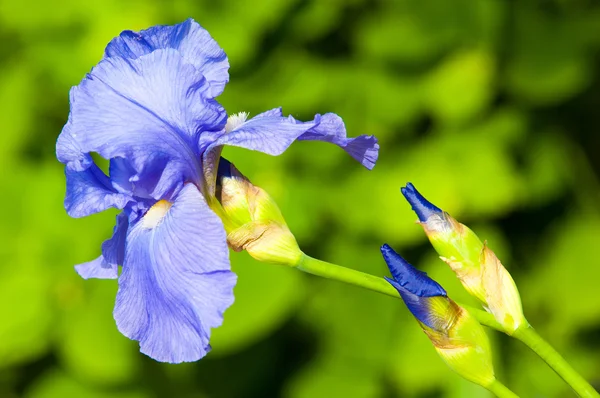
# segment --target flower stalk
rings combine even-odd
[[[532,350],[552,368],[580,397],[591,398],[595,398],[600,397],[600,395],[557,351],[536,332],[534,328],[527,324],[520,327],[513,333],[514,337],[522,342]]]
[[[427,200],[410,183],[400,190],[415,212],[429,239],[443,261],[449,265],[470,294],[480,300],[487,310],[491,313],[501,326],[501,331],[520,340],[536,353],[566,382],[582,397],[600,397],[593,387],[580,375],[544,340],[535,332],[524,316],[520,296],[513,278],[493,252],[488,248],[486,243],[481,241],[473,231]]]
[[[390,296],[396,298],[400,298],[399,294],[395,288],[382,278],[371,275],[366,273],[316,259],[304,254],[298,263],[295,268],[307,273],[348,284],[360,287]],[[457,303],[468,311],[481,324],[503,332],[504,330],[491,314],[468,305]]]
[[[520,398],[516,394],[506,387],[506,386],[496,379],[493,383],[486,387],[487,389],[498,397],[501,398]]]
[[[548,364],[580,397],[589,398],[596,398],[600,397],[597,391],[580,375],[567,362],[563,357],[528,324],[520,326],[511,336],[520,340]],[[360,287],[396,298],[400,298],[399,292],[382,278],[310,257],[304,253],[295,267],[304,272],[351,285]],[[468,311],[479,323],[504,333],[510,335],[501,324],[497,322],[492,314],[474,307],[456,302],[462,307]],[[498,381],[497,381],[486,388],[501,398],[518,397]]]

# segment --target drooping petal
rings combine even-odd
[[[346,131],[342,120],[335,114],[316,115],[314,121],[304,122],[299,121],[290,116],[283,118],[280,107],[263,113],[241,124],[228,133],[218,138],[209,148],[213,148],[222,145],[231,145],[259,151],[272,155],[280,155],[296,140],[314,140],[330,142],[339,146],[368,168],[372,168],[377,158],[378,146],[375,138],[371,136],[363,136],[355,138],[346,138]]]
[[[102,254],[106,262],[112,266],[122,265],[124,260],[125,246],[125,242],[129,225],[128,216],[129,211],[123,211],[116,216],[116,224],[113,232],[113,236],[102,244]]]
[[[68,167],[65,169],[67,189],[64,204],[68,214],[72,217],[84,217],[99,212],[103,211],[111,207],[122,209],[132,198],[128,195],[114,190],[109,179],[97,165],[92,163],[88,168],[82,171],[76,171],[72,170]]]
[[[157,202],[128,233],[125,256],[114,313],[118,328],[127,337],[139,341],[141,351],[156,360],[175,363],[199,360],[210,350],[209,341],[210,329],[221,324],[223,313],[233,302],[233,289],[236,279],[235,275],[230,271],[225,231],[219,218],[210,210],[201,194],[193,184],[186,184],[172,205],[164,201]]]
[[[76,271],[83,279],[97,278],[98,279],[118,279],[118,270],[117,266],[113,266],[107,263],[101,254],[99,257],[91,261],[74,266]]]
[[[153,187],[149,195],[158,199],[176,191],[186,181],[196,181],[200,175],[198,140],[202,132],[209,130],[219,130],[224,126],[226,114],[221,106],[213,100],[207,97],[210,87],[205,79],[193,65],[186,63],[177,50],[165,49],[156,51],[133,60],[116,57],[105,58],[92,71],[71,93],[71,121],[63,132],[65,138],[58,141],[70,143],[69,148],[77,147],[81,150],[80,159],[90,152],[96,152],[106,159],[121,157],[127,159],[137,174],[136,180],[141,184]],[[61,161],[69,164],[78,161],[73,151],[61,151]]]
[[[221,94],[229,78],[228,72],[229,64],[225,53],[207,31],[191,18],[184,22],[173,26],[155,26],[139,32],[125,31],[111,41],[107,46],[105,52],[106,57],[121,57],[131,59],[135,59],[158,49],[172,48],[178,50],[185,61],[194,65],[207,80],[210,86],[209,95],[213,98]]]
[[[259,115],[237,126],[229,132],[219,137],[209,148],[225,145],[237,146],[266,153],[274,156],[282,154],[297,138],[314,127],[319,123],[321,116],[317,115],[313,121],[305,122],[298,121],[292,117],[283,117],[281,113],[281,109],[275,109]]]
[[[322,116],[319,124],[299,137],[298,140],[313,140],[329,142],[339,146],[343,149],[351,156],[369,170],[374,167],[378,157],[379,145],[376,138],[372,135],[363,135],[353,138],[347,138],[345,126],[343,120],[337,115],[332,113],[328,113]]]
[[[102,255],[92,261],[75,266],[77,273],[84,279],[94,278],[105,279],[116,279],[118,276],[118,265],[123,264],[125,244],[125,239],[128,227],[128,217],[125,211],[116,216],[116,224],[113,232],[113,236],[102,244]]]

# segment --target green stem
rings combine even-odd
[[[396,289],[388,283],[385,279],[327,262],[323,261],[304,255],[300,260],[296,268],[308,273],[322,277],[335,280],[381,293],[396,298],[400,297]],[[492,315],[486,312],[464,304],[457,303],[475,317],[479,323],[495,329],[504,332],[504,328],[498,323]]]
[[[581,397],[600,397],[597,391],[580,375],[576,372],[556,350],[541,337],[537,333],[529,324],[518,328],[513,334],[514,337],[521,341],[531,349],[547,363],[565,382],[569,384],[576,393]]]
[[[486,387],[486,388],[498,397],[501,398],[519,398],[519,397],[499,381],[496,378],[492,384]]]
[[[600,396],[588,382],[584,379],[545,341],[529,325],[518,329],[511,335],[520,340],[535,352],[551,367],[582,397],[592,397],[599,398]],[[399,299],[399,295],[395,288],[382,278],[351,269],[303,255],[296,268],[308,273],[375,291]],[[464,308],[482,324],[502,332],[506,333],[504,327],[497,322],[492,314],[461,303],[456,303]],[[489,389],[500,397],[515,397],[517,396],[496,380]]]

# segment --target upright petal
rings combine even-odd
[[[340,117],[334,114],[316,115],[313,121],[305,122],[298,121],[291,116],[283,117],[280,107],[263,113],[234,128],[231,132],[224,134],[213,143],[210,148],[222,145],[231,145],[259,151],[272,155],[280,155],[296,140],[314,140],[330,142],[339,146],[369,169],[373,167],[376,161],[379,147],[376,140],[373,136],[363,136],[347,139],[344,124]]]
[[[204,76],[210,85],[209,96],[213,98],[221,94],[229,78],[228,72],[229,64],[225,53],[207,31],[191,18],[184,22],[173,26],[155,26],[139,32],[125,31],[111,41],[106,48],[105,53],[106,57],[119,57],[135,59],[158,49],[172,48],[178,50],[186,62],[193,64]]]
[[[114,313],[118,328],[127,337],[139,341],[142,352],[159,361],[176,363],[199,360],[210,350],[209,342],[210,330],[222,323],[223,312],[233,303],[233,289],[236,279],[235,275],[230,271],[225,231],[220,220],[208,207],[202,195],[193,184],[186,184],[172,205],[162,201],[157,203],[128,233],[123,271],[119,279],[119,288]]]
[[[227,116],[220,105],[206,96],[210,86],[193,65],[187,63],[175,49],[157,50],[133,60],[116,57],[104,58],[79,85],[71,90],[71,121],[60,136],[65,135],[59,142],[71,144],[59,146],[69,148],[78,147],[81,151],[78,158],[84,158],[88,152],[96,152],[106,159],[121,157],[127,159],[136,173],[138,182],[152,180],[151,196],[158,199],[176,191],[186,181],[197,180],[200,175],[198,139],[203,131],[223,128]],[[59,159],[69,164],[79,161],[73,151],[63,150]]]

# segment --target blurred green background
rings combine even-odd
[[[157,363],[138,352],[137,344],[118,334],[111,314],[116,290],[116,281],[82,281],[72,267],[98,256],[101,242],[111,235],[115,211],[77,220],[69,218],[62,207],[65,185],[62,165],[54,159],[54,145],[69,112],[68,92],[101,57],[105,44],[124,29],[137,30],[157,24],[173,24],[192,16],[209,31],[229,55],[231,80],[220,100],[229,112],[249,111],[253,114],[278,106],[298,118],[311,120],[315,113],[336,112],[345,119],[349,135],[376,134],[381,144],[379,164],[369,173],[335,146],[302,141],[278,158],[247,151],[227,149],[224,155],[276,199],[301,246],[309,255],[382,276],[388,273],[377,248],[385,241],[444,285],[455,300],[471,301],[450,271],[435,255],[398,188],[410,180],[431,200],[471,227],[494,249],[517,281],[529,321],[588,379],[600,388],[600,200],[600,4],[593,0],[264,0],[260,1],[76,0],[0,0],[0,197],[3,213],[0,222],[0,398],[60,398],[399,397],[490,397],[485,390],[462,380],[445,367],[401,301],[282,268],[258,263],[244,254],[232,254],[233,266],[239,276],[235,304],[226,312],[224,326],[214,331],[213,351],[200,362],[175,366]],[[491,331],[498,377],[523,397],[574,397],[561,380],[521,344]]]

